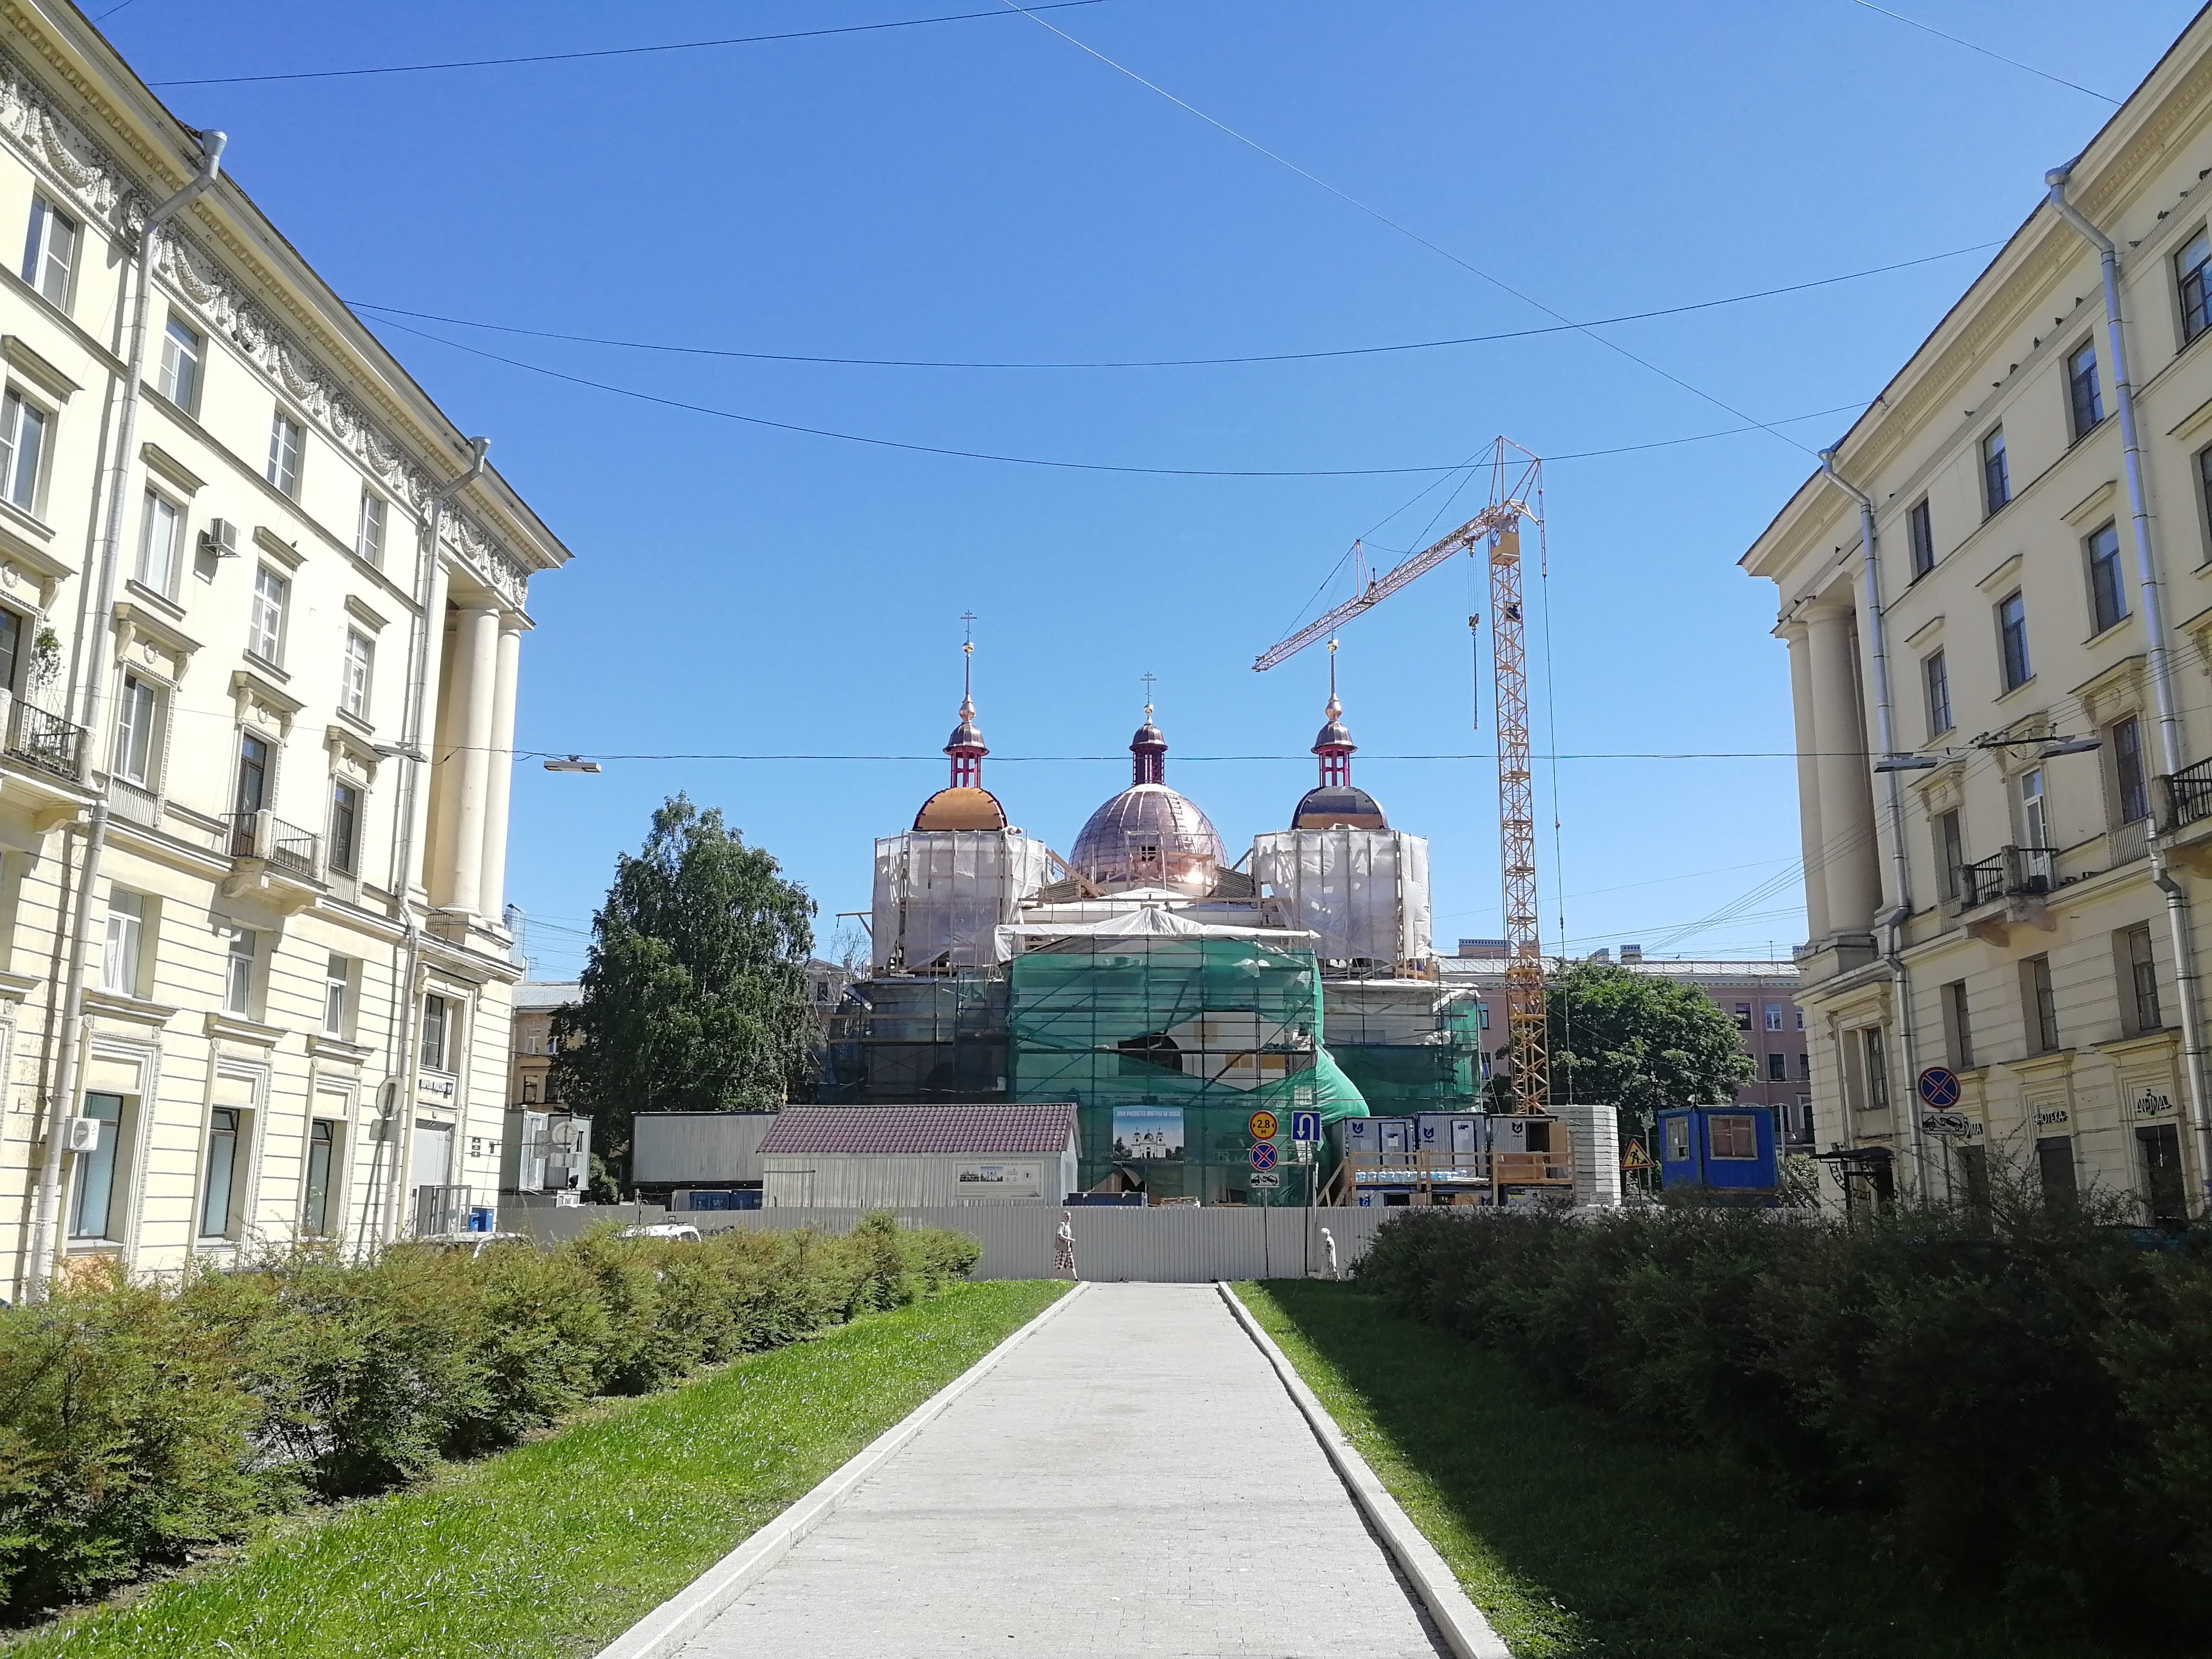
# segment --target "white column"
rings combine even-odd
[[[1808,920],[1808,939],[1814,943],[1826,939],[1830,931],[1826,881],[1821,865],[1823,839],[1810,663],[1804,629],[1793,626],[1786,634],[1793,706],[1803,877]]]
[[[521,628],[519,617],[503,618],[498,637],[488,786],[489,792],[481,852],[480,913],[495,921],[503,916],[504,871],[506,866]]]
[[[1850,613],[1846,610],[1819,610],[1808,617],[1814,739],[1819,757],[1817,771],[1830,927],[1837,932],[1863,933],[1870,929],[1880,900],[1878,850],[1863,713],[1859,700]]]
[[[420,889],[427,894],[429,884],[425,873],[431,861],[430,821],[440,715],[445,615],[448,599],[448,580],[442,561],[437,561],[433,568],[424,629],[423,659],[420,665],[423,690],[420,720],[410,736],[427,757],[425,763],[407,763],[415,777],[413,799],[406,805],[410,821],[407,840],[410,867],[395,872],[395,891],[404,896],[407,890]]]
[[[446,810],[441,814],[435,866],[431,872],[431,890],[441,908],[474,915],[479,907],[497,672],[500,611],[495,601],[477,598],[459,607],[451,679],[451,714],[441,740],[450,750],[444,762],[453,785]]]

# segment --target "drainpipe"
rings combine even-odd
[[[2148,662],[2159,727],[2161,762],[2169,776],[2185,769],[2185,757],[2179,705],[2173,687],[2159,568],[2148,513],[2132,383],[2127,358],[2116,245],[2069,201],[2065,192],[2074,163],[2070,161],[2046,173],[2050,205],[2098,252]],[[2212,1079],[2208,1078],[2207,1051],[2188,890],[2172,872],[2161,837],[2153,836],[2150,851],[2154,882],[2164,896],[2181,1012],[2185,1062],[2191,1124],[2198,1139],[2200,1182],[2212,1194]]]
[[[406,948],[392,1076],[398,1096],[386,1118],[386,1145],[392,1147],[392,1182],[385,1195],[380,1236],[386,1244],[398,1239],[416,1109],[416,1091],[405,1085],[414,1073],[422,989],[420,986],[422,929],[414,898],[414,830],[424,769],[430,764],[425,748],[430,629],[442,627],[442,618],[430,617],[447,503],[484,471],[489,440],[478,436],[468,440],[472,459],[465,471],[432,491],[427,521],[428,550],[420,571],[416,623],[410,633],[410,677],[406,726],[399,754],[406,767],[398,830],[398,873],[394,883],[404,909]]]
[[[1917,1199],[1924,1206],[1929,1188],[1923,1142],[1916,1093],[1917,1069],[1910,971],[1903,957],[1906,924],[1911,914],[1910,860],[1905,842],[1901,787],[1896,772],[1883,773],[1893,872],[1893,906],[1878,922],[1887,937],[1884,957],[1892,977],[1898,1022],[1897,1053],[1903,1067],[1903,1088],[1893,1078],[1893,1097],[1905,1114]],[[1835,471],[1835,447],[1819,452],[1822,472],[1828,481],[1854,501],[1858,508],[1879,754],[1885,757],[1897,753],[1886,645],[1886,625],[1881,585],[1874,502],[1869,495],[1844,479]]]
[[[140,234],[126,369],[115,430],[102,529],[94,556],[99,563],[99,608],[88,644],[83,742],[88,751],[80,756],[79,775],[89,772],[89,747],[100,730],[101,696],[107,668],[106,653],[137,409],[141,398],[154,261],[160,228],[216,182],[227,135],[215,131],[202,132],[199,168],[183,187],[150,210]],[[23,1289],[26,1302],[44,1299],[58,1248],[58,1221],[64,1155],[61,1122],[75,1110],[82,1040],[83,972],[92,917],[92,899],[110,819],[104,797],[93,806],[71,928],[72,934],[58,1021],[60,1030],[55,1085],[46,1111],[46,1146],[38,1185]]]

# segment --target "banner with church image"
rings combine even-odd
[[[1179,1160],[1184,1156],[1185,1146],[1182,1109],[1177,1107],[1152,1104],[1116,1105],[1112,1109],[1113,1157],[1118,1160]]]

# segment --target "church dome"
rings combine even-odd
[[[1077,839],[1070,860],[1071,869],[1101,890],[1142,886],[1169,887],[1200,897],[1213,890],[1224,857],[1219,835],[1201,809],[1163,782],[1136,783],[1105,802],[1091,816]]]
[[[1389,828],[1382,807],[1366,791],[1346,783],[1320,786],[1308,792],[1296,805],[1291,828],[1298,830],[1348,827],[1375,830]]]
[[[981,787],[954,786],[938,791],[924,802],[913,823],[916,831],[948,830],[994,830],[1006,829],[1008,821],[1003,809],[994,795]]]

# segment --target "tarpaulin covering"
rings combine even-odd
[[[1322,962],[1389,964],[1425,959],[1432,953],[1427,843],[1425,838],[1397,831],[1340,827],[1264,833],[1255,838],[1251,873],[1263,892],[1280,902],[1287,925],[1316,933],[1315,952]]]
[[[877,840],[872,930],[873,969],[916,971],[990,965],[1006,959],[1006,947],[997,930],[1018,919],[1020,900],[1052,879],[1057,858],[1042,844],[1018,830],[917,831]]]

